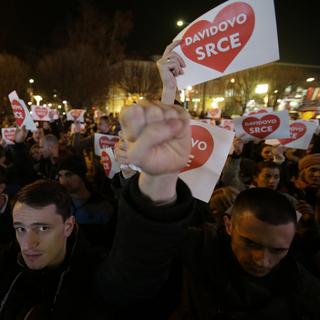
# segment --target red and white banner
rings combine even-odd
[[[51,120],[49,116],[50,110],[49,108],[42,106],[32,105],[31,108],[32,112],[32,116],[33,120],[38,121],[49,121]]]
[[[49,112],[49,116],[50,120],[58,120],[60,117],[59,111],[56,109],[51,109],[50,107]]]
[[[23,125],[28,130],[34,131],[38,129],[37,128],[36,125],[31,117],[30,113],[23,100],[19,98],[16,92],[17,91],[12,91],[8,96],[10,101],[13,112],[15,119],[16,123],[20,129]]]
[[[108,178],[112,179],[114,175],[120,171],[120,167],[117,161],[115,160],[114,155],[112,148],[107,148],[102,150],[101,151],[100,155],[101,159],[101,163],[103,166],[105,173],[105,174]]]
[[[241,0],[243,1],[230,0],[220,5],[201,16],[185,28],[174,40],[182,39],[181,45],[174,49],[184,60],[186,64],[183,75],[177,77],[178,88],[181,89],[213,79],[221,77],[231,73],[268,63],[279,59],[279,53],[275,13],[273,0],[265,0],[261,1],[253,0]]]
[[[84,113],[87,111],[83,109],[73,109],[67,113],[67,120],[70,121],[75,121],[84,122]]]
[[[244,116],[253,115],[262,113],[266,113],[273,112],[273,108],[269,107],[265,107],[267,108],[260,108],[259,110],[247,112],[242,115]]]
[[[318,125],[313,122],[305,120],[297,120],[295,121],[290,121],[290,138],[266,140],[266,144],[276,145],[280,144],[285,146],[289,148],[293,148],[298,149],[307,150],[311,141],[312,137]]]
[[[215,186],[218,181],[226,160],[234,138],[234,133],[230,131],[203,123],[199,121],[191,120],[192,140],[192,148],[190,161],[187,167],[182,170],[179,176],[189,187],[191,189],[193,196],[203,201],[208,202]]]
[[[95,154],[98,156],[100,156],[101,152],[101,150],[104,150],[109,147],[113,149],[116,142],[117,143],[120,139],[120,137],[118,136],[110,135],[95,133],[94,138]]]
[[[235,118],[234,120],[236,136],[242,135],[242,139],[246,141],[257,139],[267,139],[288,138],[290,137],[289,122],[289,115],[287,110],[282,111],[270,113],[258,113],[254,115],[250,115],[248,116]]]
[[[14,144],[14,138],[16,130],[15,126],[10,128],[2,128],[1,131],[2,139],[7,145],[12,144]]]

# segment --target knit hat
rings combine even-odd
[[[87,170],[86,164],[84,159],[82,155],[72,154],[74,155],[69,155],[62,158],[58,161],[58,171],[63,170],[71,171],[72,172],[77,175],[83,179],[85,179]]]
[[[301,171],[311,166],[316,165],[320,165],[320,153],[316,153],[314,154],[310,154],[306,156],[301,159],[300,158],[299,165],[299,170]]]

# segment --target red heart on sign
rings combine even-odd
[[[113,148],[115,144],[116,143],[118,142],[120,138],[116,136],[112,137],[109,137],[105,135],[106,136],[101,136],[99,140],[99,145],[101,149],[104,149],[108,147],[112,147]]]
[[[11,104],[12,106],[13,111],[16,122],[19,127],[21,127],[25,119],[25,112],[19,101],[15,100],[13,100]]]
[[[49,111],[48,110],[47,108],[43,107],[36,107],[35,110],[36,113],[39,118],[41,119],[47,116]]]
[[[75,120],[80,117],[80,116],[82,112],[82,110],[78,109],[72,109],[70,113],[71,115]]]
[[[216,16],[213,22],[205,20],[201,20],[195,23],[187,30],[183,36],[183,41],[181,47],[182,51],[188,58],[194,62],[222,72],[226,69],[244,47],[250,38],[253,32],[255,24],[255,16],[254,11],[249,4],[241,2],[237,2],[224,7]]]
[[[12,129],[8,129],[4,130],[4,137],[6,140],[14,142],[14,138],[16,129],[14,128]]]
[[[242,124],[244,131],[246,131],[249,135],[262,139],[268,136],[276,130],[280,125],[280,120],[278,116],[271,114],[269,114],[259,119],[255,117],[248,117],[243,120]]]
[[[196,125],[191,125],[192,135],[192,148],[191,153],[194,157],[191,162],[190,165],[181,170],[181,172],[192,170],[202,166],[207,162],[211,155],[213,151],[214,146],[214,142],[211,134],[206,128]]]
[[[278,139],[281,144],[284,145],[294,141],[300,138],[306,133],[307,129],[306,125],[302,123],[293,123],[291,124],[290,125],[290,136],[291,138]]]
[[[101,162],[103,166],[105,173],[106,176],[108,176],[111,170],[112,166],[112,162],[107,152],[106,151],[102,151],[101,154]]]
[[[268,111],[264,109],[262,109],[258,111],[254,111],[247,114],[250,115],[265,113],[268,113]]]

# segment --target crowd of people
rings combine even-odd
[[[177,90],[176,77],[183,74],[184,62],[173,50],[180,42],[174,42],[168,46],[157,64],[163,84],[161,102],[142,101],[132,106],[124,106],[118,119],[102,116],[80,133],[80,125],[76,122],[72,133],[68,124],[60,121],[40,124],[36,132],[30,133],[23,127],[16,129],[14,145],[0,145],[0,319],[143,319],[183,320],[228,319],[320,319],[320,172],[320,136],[315,134],[307,151],[268,145],[263,141],[244,142],[241,136],[233,138],[233,152],[229,155],[209,203],[194,198],[189,188],[179,177],[179,173],[189,162],[191,150],[190,114],[178,104],[174,104]],[[121,171],[111,179],[106,177],[99,157],[94,154],[94,132],[121,136],[114,149],[115,157],[121,165]]]

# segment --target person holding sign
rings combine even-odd
[[[295,210],[288,199],[276,191],[265,188],[252,188],[244,191],[239,194],[230,213],[231,217],[226,226],[226,232],[221,232],[214,226],[207,229],[186,228],[186,223],[192,223],[193,214],[201,214],[188,188],[178,177],[179,172],[187,162],[190,151],[190,136],[189,115],[180,107],[156,103],[141,102],[141,104],[124,108],[120,116],[124,137],[128,143],[127,157],[129,162],[141,167],[142,173],[129,180],[123,192],[123,197],[126,209],[126,217],[119,217],[119,225],[125,230],[130,230],[133,242],[138,240],[141,245],[139,249],[144,251],[144,263],[139,264],[139,270],[146,275],[143,280],[144,286],[153,283],[155,290],[154,295],[167,286],[173,267],[174,256],[181,257],[182,278],[183,288],[181,292],[182,298],[175,311],[175,319],[268,319],[272,318],[291,319],[300,318],[319,319],[320,283],[288,253],[296,231],[297,217]],[[117,268],[121,268],[123,264],[121,257],[132,255],[133,243],[126,243],[124,235],[118,234],[120,243],[114,262]]]

